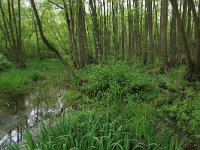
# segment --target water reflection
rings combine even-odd
[[[23,131],[28,128],[30,129],[36,126],[40,121],[44,120],[48,121],[50,125],[54,121],[55,117],[57,118],[62,116],[62,113],[68,111],[64,102],[64,89],[52,90],[48,89],[48,90],[41,89],[36,91],[25,97],[21,97],[17,99],[12,100],[8,103],[6,107],[2,108],[0,108],[0,149],[7,145],[12,143],[21,141],[23,138]]]

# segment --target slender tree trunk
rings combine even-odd
[[[153,12],[152,5],[152,0],[148,0],[148,14],[149,18],[148,16],[149,20],[148,18],[149,23],[149,27],[148,31],[149,29],[149,34],[150,48],[150,64],[153,64],[154,62],[154,47],[153,32],[153,21],[152,17],[153,13],[152,10]]]
[[[86,34],[85,24],[84,26],[85,22],[85,15],[84,17],[85,11],[83,5],[83,4],[82,0],[78,0],[77,5],[78,3],[78,11],[77,9],[78,15],[77,14],[78,18],[77,16],[78,24],[78,38],[80,50],[80,67],[83,68],[85,66],[86,62],[86,37],[85,32]]]
[[[140,56],[141,54],[141,38],[139,25],[140,23],[139,17],[140,19],[139,14],[139,5],[138,7],[139,3],[138,5],[138,0],[135,0],[135,20],[134,18],[135,22],[134,25],[135,23],[135,44],[137,56]]]
[[[121,25],[122,29],[121,33],[122,39],[121,37],[122,47],[122,60],[126,59],[125,58],[125,47],[126,43],[125,45],[126,39],[125,41],[126,31],[125,17],[124,12],[124,0],[121,0]]]
[[[194,65],[192,60],[191,57],[190,51],[188,45],[187,39],[186,37],[184,25],[179,12],[178,9],[178,5],[176,1],[172,0],[170,0],[171,3],[175,13],[176,13],[177,21],[178,29],[180,34],[182,38],[183,43],[186,55],[188,63],[191,73],[195,72],[194,71]]]
[[[113,38],[114,52],[116,60],[118,56],[118,50],[119,52],[118,47],[119,49],[118,33],[118,2],[114,0],[112,0],[112,15],[113,29]]]
[[[81,67],[80,66],[78,58],[78,55],[75,43],[74,30],[72,26],[73,23],[72,20],[73,22],[72,15],[71,13],[73,12],[70,13],[71,15],[69,15],[68,10],[68,8],[65,0],[63,0],[64,9],[65,13],[65,17],[68,29],[69,36],[70,42],[70,46],[71,52],[75,67],[77,68]]]
[[[177,38],[176,29],[177,25],[176,16],[174,9],[172,11],[171,23],[170,32],[170,48],[172,59],[173,62],[177,61],[176,60],[175,61],[177,52],[176,39],[177,41],[176,36]]]
[[[41,51],[40,48],[39,37],[38,33],[37,24],[35,19],[33,16],[35,30],[36,40],[37,44],[38,58],[41,59],[42,59]]]
[[[58,50],[49,42],[45,36],[43,31],[43,27],[40,20],[37,10],[34,0],[30,0],[31,6],[34,12],[36,19],[40,35],[44,43],[50,50],[56,54],[56,55],[60,60],[69,72],[74,78],[77,78],[73,69],[68,63],[62,56]]]
[[[165,71],[168,67],[168,58],[167,43],[167,30],[168,14],[168,0],[161,0],[161,19],[160,24],[161,22],[160,27],[160,51],[162,51],[163,67],[163,68]]]
[[[17,7],[14,7],[14,1],[12,0],[7,0],[7,6],[8,16],[6,16],[6,14],[2,5],[2,1],[0,1],[0,7],[3,20],[3,24],[6,35],[6,39],[8,40],[10,48],[9,52],[11,56],[14,60],[17,67],[21,68],[25,68],[26,67],[25,62],[24,54],[22,46],[22,42],[21,37],[22,37],[21,30],[21,4],[19,0],[17,2]],[[17,11],[14,10],[17,8]]]
[[[148,33],[148,5],[147,4],[149,3],[145,2],[145,15],[144,20],[145,18],[144,25],[144,58],[143,63],[146,64],[147,64],[148,56],[148,50],[147,52],[148,46],[148,36],[149,38]]]
[[[128,59],[130,60],[132,56],[133,50],[133,19],[131,7],[131,0],[127,0],[127,4],[128,14],[128,26],[129,38],[128,42],[129,41],[128,55]]]
[[[195,33],[196,39],[196,53],[197,53],[195,62],[196,68],[195,66],[195,71],[199,76],[200,74],[200,17],[199,17],[195,7],[194,1],[192,0],[188,0],[190,8],[191,8],[195,24],[195,29],[196,35]]]
[[[160,55],[160,51],[158,51],[159,43],[160,38],[159,37],[159,32],[158,17],[158,1],[156,4],[156,0],[154,0],[154,7],[153,5],[154,9],[155,22],[154,20],[155,24],[154,22],[155,28],[154,27],[155,31],[154,32],[155,36],[154,34],[155,40],[154,44],[155,50],[155,51],[158,55],[159,57]]]
[[[95,49],[96,51],[95,53],[96,59],[97,64],[99,60],[100,49],[101,51],[100,40],[100,36],[99,25],[97,15],[96,4],[95,0],[89,0],[89,4],[91,11],[93,26],[93,30],[95,45]]]
[[[104,54],[104,58],[107,62],[108,56],[108,48],[109,50],[108,45],[108,33],[107,20],[106,9],[106,5],[105,0],[103,0],[103,7],[104,19],[104,23],[103,27],[104,25],[103,39],[103,46],[104,44],[103,48],[104,46],[103,51]]]

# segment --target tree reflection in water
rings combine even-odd
[[[1,109],[0,114],[0,147],[5,147],[6,145],[21,141],[23,138],[23,133],[26,129],[30,129],[37,126],[40,121],[44,120],[48,122],[48,123],[52,124],[56,117],[58,118],[58,117],[62,116],[62,113],[63,107],[66,112],[68,110],[64,102],[64,94],[65,90],[63,89],[53,91],[49,92],[48,90],[41,90],[34,92],[33,92],[29,95],[25,97],[22,97],[11,100],[9,102],[5,107]]]

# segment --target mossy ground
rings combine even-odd
[[[0,101],[5,102],[6,99],[10,99],[10,98],[24,95],[28,93],[32,88],[32,87],[39,86],[48,86],[48,84],[60,84],[63,80],[67,78],[67,74],[63,66],[58,59],[46,59],[44,60],[35,60],[33,61],[31,60],[27,62],[27,67],[24,69],[18,69],[14,66],[10,67],[10,68],[0,72],[0,93],[1,97]],[[49,82],[45,84],[44,85],[45,82]]]

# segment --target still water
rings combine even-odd
[[[27,96],[15,98],[11,100],[9,100],[7,104],[5,106],[1,107],[0,108],[0,150],[6,147],[6,145],[10,144],[14,142],[18,142],[22,140],[23,138],[23,132],[27,129],[35,128],[38,124],[40,122],[44,120],[48,122],[50,124],[55,120],[53,119],[57,118],[61,117],[64,112],[68,111],[68,107],[67,109],[64,99],[65,91],[64,89],[49,90],[37,89]]]

